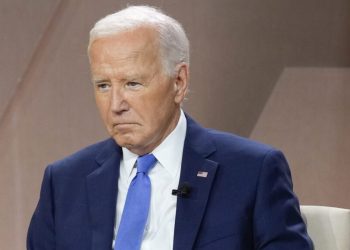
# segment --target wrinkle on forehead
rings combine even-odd
[[[116,54],[120,59],[124,59],[136,57],[141,53],[146,53],[153,54],[153,57],[160,57],[160,46],[159,37],[157,31],[152,28],[145,26],[147,27],[140,27],[132,30],[128,30],[117,34],[104,37],[98,39],[93,42],[91,46],[95,45],[96,43],[100,45],[101,52],[103,52],[107,55],[110,54],[114,54],[113,51],[116,50],[119,52]]]
[[[111,75],[118,76],[118,78],[131,78],[142,77],[142,75],[148,75],[148,79],[153,75],[162,72],[162,67],[160,57],[158,42],[153,33],[140,34],[135,32],[131,33],[120,34],[113,37],[104,38],[96,41],[92,46],[91,53],[91,67],[93,78],[104,78],[99,75]]]

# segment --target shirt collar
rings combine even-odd
[[[181,166],[183,151],[184,143],[186,134],[187,124],[186,118],[181,108],[180,113],[180,117],[176,127],[163,141],[160,145],[153,150],[152,153],[157,159],[160,165],[166,169],[172,176],[176,176],[177,172]],[[123,147],[122,149],[123,153],[123,157],[124,165],[126,169],[129,176],[131,175],[133,168],[138,157],[138,155]]]
[[[174,178],[181,166],[185,136],[186,136],[187,122],[185,116],[181,109],[179,121],[177,125],[173,131],[166,137],[160,145],[156,148],[152,152],[157,159],[161,166],[165,168]]]
[[[124,147],[122,147],[123,155],[123,161],[124,167],[128,176],[130,176],[135,165],[135,163],[138,157],[138,155],[132,152],[126,148]]]

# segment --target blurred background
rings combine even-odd
[[[185,111],[205,126],[227,131],[267,143],[283,150],[289,161],[293,176],[294,188],[302,204],[334,206],[349,208],[350,172],[350,0],[307,0],[303,1],[285,0],[215,0],[177,0],[149,1],[85,0],[1,0],[0,5],[0,164],[0,250],[23,250],[29,221],[38,200],[43,171],[46,165],[79,149],[107,137],[105,130],[95,107],[86,52],[89,30],[98,19],[130,4],[146,4],[160,7],[168,14],[181,22],[188,34],[191,44],[191,91],[184,106]]]

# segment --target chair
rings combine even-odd
[[[350,210],[348,209],[320,206],[307,206],[303,205],[301,208],[301,212],[304,220],[307,226],[308,233],[313,241],[315,250],[350,250]]]

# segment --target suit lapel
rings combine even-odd
[[[215,147],[208,136],[206,131],[198,126],[189,118],[187,118],[188,128],[185,143],[181,170],[180,183],[188,183],[191,188],[191,191],[188,198],[184,198],[178,197],[177,203],[175,227],[174,238],[174,250],[188,250],[192,249],[195,242],[206,207],[212,185],[213,183],[218,165],[219,164],[206,158],[215,151]]]
[[[119,174],[119,167],[121,156],[121,150],[113,141],[109,141],[109,143],[101,152],[96,159],[97,162],[100,166],[86,177],[88,196],[90,218],[90,222],[92,229],[92,250],[111,249],[114,230],[115,211],[117,192],[117,182]]]

